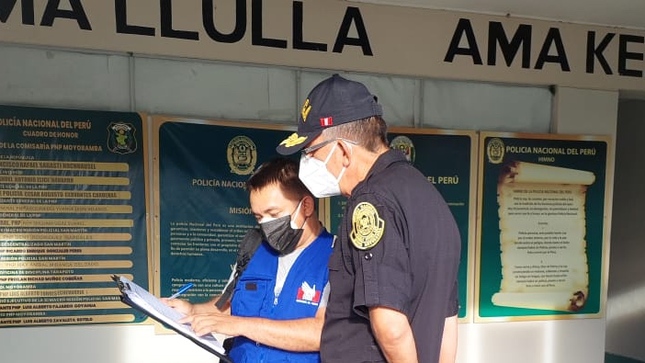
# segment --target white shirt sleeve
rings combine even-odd
[[[323,290],[320,302],[318,308],[319,309],[323,307],[326,307],[328,300],[330,292],[330,284],[331,283],[327,282]]]

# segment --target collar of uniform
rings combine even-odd
[[[363,182],[367,181],[372,175],[376,174],[385,169],[392,164],[400,162],[408,162],[404,155],[400,150],[391,149],[380,155],[370,169]]]

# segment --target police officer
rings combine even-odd
[[[407,161],[402,152],[388,148],[386,123],[382,119],[382,108],[363,84],[334,75],[320,83],[311,91],[302,108],[297,131],[279,145],[276,151],[286,155],[302,150],[299,177],[316,197],[327,197],[341,194],[349,198],[338,234],[339,238],[329,263],[331,292],[326,313],[321,346],[321,358],[324,363],[369,362],[454,362],[456,349],[456,315],[458,310],[457,279],[460,251],[460,238],[456,223],[446,203],[431,183]]]

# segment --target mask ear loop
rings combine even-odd
[[[309,217],[310,216],[305,216],[305,218],[302,225],[299,229],[303,229]]]
[[[351,155],[353,155],[353,148],[351,144],[352,143],[347,142],[343,139],[339,139],[339,141],[343,142],[345,145],[349,147]],[[340,172],[338,177],[336,180],[337,183],[339,183],[346,170],[346,168],[344,165]],[[337,145],[336,143],[334,147]],[[333,149],[332,150],[333,152]]]
[[[297,214],[299,211],[303,201],[304,201],[304,197],[299,203],[296,209],[291,215],[293,218],[293,214]],[[295,225],[295,223],[293,224],[290,223],[291,227],[294,229],[303,229],[304,225],[305,225],[307,220],[310,217],[306,216],[300,228],[293,228],[293,225]],[[293,219],[291,219],[291,222],[293,222]]]
[[[324,164],[326,165],[331,158],[338,144],[336,143],[334,143],[334,145],[331,150],[327,157],[325,159]]]
[[[349,146],[350,154],[351,155],[353,155],[353,147],[352,143],[347,141],[344,139],[340,139],[340,141],[344,143],[348,148]]]

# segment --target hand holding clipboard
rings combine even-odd
[[[233,362],[226,356],[224,347],[211,333],[200,337],[193,332],[190,325],[179,323],[179,320],[183,318],[183,314],[165,304],[158,298],[125,277],[113,275],[112,279],[116,282],[121,294],[121,301],[139,311],[149,316],[190,340],[196,344],[219,357],[220,362],[231,363]]]

